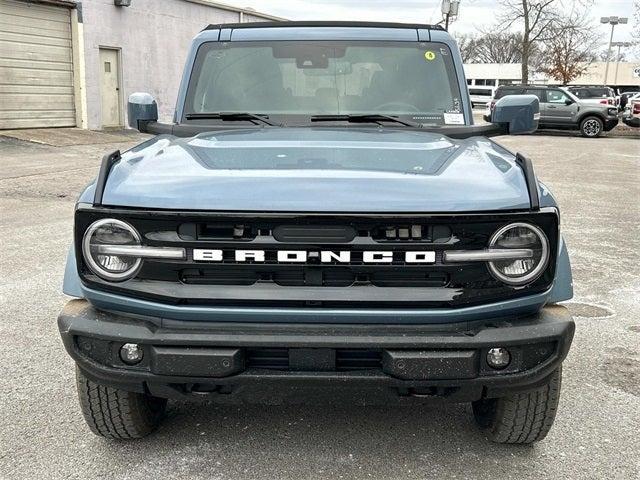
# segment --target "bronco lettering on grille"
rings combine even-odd
[[[305,263],[311,259],[319,259],[319,263],[328,263],[348,264],[358,260],[364,263],[391,263],[395,260],[400,260],[412,264],[435,264],[436,256],[435,251],[413,251],[399,252],[387,251],[363,251],[359,252],[345,251],[317,251],[295,250],[278,250],[273,259],[279,263]],[[238,262],[267,262],[267,250],[233,250],[228,258]],[[226,253],[220,249],[193,249],[193,261],[204,262],[223,262]],[[359,257],[353,261],[354,253]]]

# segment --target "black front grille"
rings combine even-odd
[[[248,215],[181,212],[152,212],[90,208],[80,208],[76,214],[76,251],[79,269],[84,282],[92,287],[160,302],[195,305],[362,308],[366,307],[449,308],[499,301],[546,291],[550,286],[554,277],[558,237],[557,215],[553,212],[470,215],[441,215],[414,217],[387,215],[367,216],[281,214]],[[492,235],[500,228],[511,222],[530,222],[540,227],[549,239],[552,255],[547,269],[539,279],[523,288],[510,287],[493,278],[485,263],[446,264],[442,261],[445,250],[477,250],[486,248]],[[92,274],[85,264],[81,252],[82,234],[92,222],[105,217],[120,218],[131,224],[139,231],[146,245],[185,248],[186,260],[145,260],[136,278],[122,283],[106,282]],[[194,248],[223,250],[222,262],[196,262],[193,256]],[[305,251],[312,254],[302,263],[277,262],[277,253],[282,250]],[[435,263],[419,264],[404,261],[406,252],[435,251]],[[321,251],[350,252],[350,263],[321,263],[319,256]],[[393,252],[392,263],[369,263],[364,261],[365,251]],[[265,261],[236,261],[236,250],[259,250],[265,252]]]

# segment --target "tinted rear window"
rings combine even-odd
[[[579,98],[583,99],[596,98],[606,98],[611,95],[609,89],[603,88],[582,88],[578,89],[571,89],[570,91]]]
[[[484,96],[491,97],[493,92],[489,89],[476,89],[470,88],[469,90],[469,94],[472,95]]]
[[[519,95],[524,93],[524,89],[522,88],[500,88],[496,91],[495,95],[495,99],[499,99],[505,96],[510,95]]]

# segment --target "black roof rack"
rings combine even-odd
[[[501,87],[525,87],[544,88],[557,88],[563,86],[561,85],[539,84],[507,84],[503,85],[499,85],[498,88]]]
[[[342,21],[292,21],[278,22],[273,21],[269,22],[254,22],[242,23],[212,24],[208,25],[204,30],[258,28],[272,28],[276,27],[280,28],[295,27],[362,27],[379,28],[418,29],[445,30],[442,26],[438,25],[383,22],[364,22],[360,21],[356,22]]]

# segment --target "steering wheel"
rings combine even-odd
[[[419,112],[419,109],[414,105],[402,102],[389,102],[376,106],[374,110],[387,110],[392,109],[389,107],[396,107],[395,109],[402,111],[408,110],[414,112]]]

